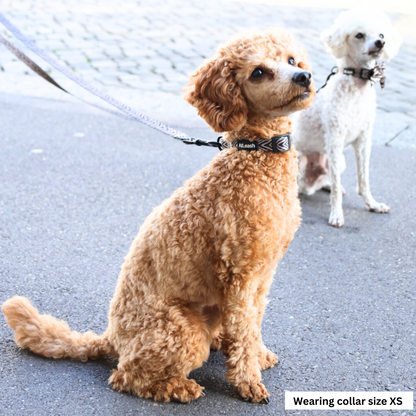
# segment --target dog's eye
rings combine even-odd
[[[256,68],[251,74],[251,77],[256,79],[260,78],[264,75],[264,71],[260,68]]]
[[[290,57],[288,60],[288,63],[293,66],[297,65],[296,64],[294,58]]]
[[[382,34],[380,34],[379,37],[380,39],[384,39],[384,35]]]
[[[364,36],[364,34],[362,33],[358,33],[355,37],[358,39],[362,39]]]

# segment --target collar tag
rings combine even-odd
[[[236,141],[235,147],[240,151],[240,150],[251,151],[257,151],[258,149],[258,145],[256,141],[251,141],[247,139],[240,139]]]
[[[346,75],[355,75],[355,69],[353,68],[344,68],[343,73]]]

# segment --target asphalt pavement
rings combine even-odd
[[[280,365],[263,373],[263,381],[272,397],[268,406],[245,403],[225,379],[224,358],[220,352],[212,353],[207,363],[190,376],[207,389],[207,396],[189,405],[157,403],[113,391],[106,382],[117,362],[108,359],[85,363],[42,358],[17,348],[2,315],[0,326],[0,416],[89,415],[303,415],[412,415],[413,411],[284,411],[284,391],[414,391],[416,387],[416,287],[415,283],[416,221],[413,209],[416,205],[415,78],[401,63],[416,62],[416,39],[407,35],[398,59],[390,64],[386,90],[378,94],[379,104],[371,163],[371,184],[374,197],[393,208],[390,214],[369,213],[356,193],[355,164],[351,150],[346,151],[347,169],[342,178],[347,193],[344,199],[345,226],[339,230],[328,226],[329,195],[324,192],[301,198],[303,214],[301,226],[276,273],[263,326],[264,343],[279,356]],[[0,303],[16,294],[28,297],[39,310],[67,321],[73,330],[102,332],[106,329],[108,307],[123,259],[145,216],[213,157],[218,150],[187,146],[141,124],[111,116],[54,92],[41,80],[16,69],[21,67],[0,49],[0,139]],[[155,51],[165,43],[167,55],[175,56],[173,45],[167,41],[169,14],[174,9],[171,31],[184,39],[181,51],[193,49],[185,41],[201,42],[200,53],[179,60],[174,68],[164,68],[165,80],[152,85],[159,74],[136,67],[141,78],[125,85],[118,79],[109,89],[138,108],[202,138],[217,138],[180,99],[180,90],[189,66],[198,65],[220,40],[248,25],[285,23],[308,49],[319,81],[324,79],[330,60],[316,37],[340,11],[228,2],[217,21],[221,2],[213,2],[204,15],[200,1],[185,6],[169,0],[157,21],[155,11],[162,3],[149,4],[145,12],[155,20],[155,31],[149,33],[152,20],[129,19],[133,2],[126,1],[115,18],[116,7],[106,0],[100,10],[95,1],[86,2],[83,14],[77,1],[57,2],[50,9],[44,0],[44,13],[24,6],[31,1],[6,2],[10,17],[34,30],[31,14],[44,24],[45,43],[62,40],[65,34],[57,29],[77,20],[88,21],[91,34],[80,47],[94,49],[100,40],[94,33],[102,33],[103,23],[109,18],[107,41],[116,44],[125,38],[125,32],[148,28],[142,38],[147,49]],[[93,68],[93,56],[84,69],[84,77],[110,82]],[[119,62],[127,65],[141,47],[136,42]],[[186,14],[190,31],[178,32],[179,18]],[[69,62],[78,53],[69,41],[65,43]],[[390,15],[398,25],[406,17],[397,12]],[[117,62],[116,49],[109,49],[107,59]],[[165,59],[156,53],[153,59],[158,64]],[[75,45],[82,37],[72,26],[76,35]],[[203,25],[209,25],[210,31],[204,34]],[[196,9],[203,15],[198,23]],[[247,25],[240,18],[249,15]]]
[[[272,288],[263,327],[265,342],[281,359],[279,366],[263,372],[264,382],[272,396],[269,406],[244,403],[230,384],[226,382],[222,354],[212,353],[208,363],[190,375],[207,388],[208,396],[189,405],[161,404],[112,391],[106,382],[116,362],[102,360],[85,364],[67,360],[56,361],[42,358],[17,348],[4,319],[0,317],[0,415],[194,415],[231,415],[284,414],[284,391],[408,391],[416,388],[414,347],[416,340],[415,283],[416,221],[414,216],[416,151],[376,145],[373,152],[371,176],[373,195],[393,207],[389,215],[369,213],[355,191],[355,174],[351,151],[347,153],[347,172],[342,176],[347,193],[344,200],[346,226],[340,230],[328,226],[329,196],[324,192],[302,199],[303,222],[288,252],[279,266]],[[1,147],[0,194],[0,303],[16,294],[27,296],[40,310],[65,320],[77,331],[93,330],[101,334],[106,328],[108,307],[123,259],[141,223],[151,210],[212,158],[217,150],[186,146],[138,123],[104,115],[80,105],[2,95],[0,102]],[[208,129],[186,131],[208,138],[214,137]],[[287,414],[317,414],[309,411],[292,411]],[[387,411],[374,414],[393,414]]]

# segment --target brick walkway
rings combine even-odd
[[[72,68],[77,73],[98,86],[131,103],[134,107],[172,123],[186,126],[200,123],[191,108],[181,100],[181,91],[189,76],[205,57],[211,56],[216,46],[231,36],[248,28],[266,28],[272,26],[286,27],[308,51],[313,65],[316,85],[321,85],[334,62],[325,50],[319,39],[320,32],[329,26],[340,10],[336,9],[281,6],[231,1],[208,1],[155,0],[151,2],[125,0],[118,2],[107,0],[64,0],[25,0],[21,1],[3,0],[2,12],[17,26],[57,59]],[[393,132],[387,131],[393,122],[402,129],[416,121],[416,81],[413,69],[416,65],[416,38],[407,36],[399,54],[388,66],[388,76],[386,88],[382,92],[378,91],[379,112],[387,117],[380,118],[382,143],[391,138]],[[0,92],[39,96],[63,100],[67,99],[63,94],[48,86],[8,52],[4,47],[0,45]],[[34,59],[72,91],[84,97],[88,96],[39,59]],[[388,13],[398,28],[408,28],[411,17],[398,13]],[[17,45],[22,46],[1,26],[0,32]]]

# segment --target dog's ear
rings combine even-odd
[[[322,32],[321,35],[321,40],[324,44],[329,49],[333,56],[337,59],[341,58],[345,52],[345,45],[347,34],[342,27],[336,26],[335,25],[329,29]]]
[[[392,26],[391,26],[388,32],[385,37],[385,41],[386,41],[384,48],[383,58],[388,61],[392,59],[398,52],[402,42],[402,37],[396,29]]]
[[[191,76],[190,81],[184,89],[184,98],[187,102],[196,107],[198,113],[211,127],[215,132],[222,132],[236,130],[240,130],[246,123],[248,110],[246,101],[243,96],[240,88],[236,81],[233,73],[227,60],[219,54],[198,68],[195,74]]]

